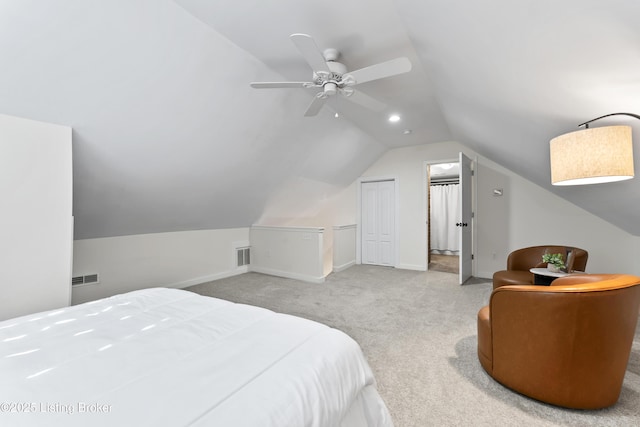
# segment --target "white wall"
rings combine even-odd
[[[251,247],[251,271],[296,279],[316,283],[323,283],[326,275],[324,265],[325,252],[323,239],[324,229],[320,227],[289,227],[267,226],[252,226],[250,235]]]
[[[254,225],[258,226],[307,227],[323,228],[323,275],[326,276],[334,270],[334,229],[336,225],[353,223],[352,212],[357,205],[353,186],[340,186],[306,178],[300,177],[283,183],[277,194],[269,199],[262,216]]]
[[[73,276],[99,274],[99,283],[73,287],[73,305],[125,292],[152,287],[185,287],[252,271],[320,283],[324,281],[326,248],[323,239],[323,227],[281,227],[255,226],[251,228],[188,231],[78,240],[74,241],[74,255]],[[236,248],[251,246],[251,266],[236,267]]]
[[[357,228],[357,224],[351,224],[347,225],[333,226],[333,272],[339,272],[348,268],[356,263],[356,258],[357,248],[356,244]]]
[[[67,306],[70,302],[71,257],[73,229],[72,206],[72,133],[69,127],[0,115],[0,194],[2,198],[0,233],[0,320],[30,313]]]
[[[477,158],[475,182],[476,190],[475,203],[477,207],[474,225],[474,275],[478,277],[491,277],[494,271],[505,268],[508,253],[517,248],[542,244],[555,244],[577,246],[589,251],[588,272],[640,274],[640,266],[635,262],[640,246],[640,239],[625,232],[483,157],[463,145],[453,142],[447,142],[394,149],[387,152],[364,173],[361,178],[392,175],[398,177],[399,217],[399,236],[398,265],[418,266],[426,270],[426,202],[424,165],[425,161],[447,160],[457,158],[458,152],[462,151],[471,158]],[[493,195],[493,188],[503,188],[503,197],[497,197]],[[351,221],[358,222],[357,211],[351,209]],[[357,193],[357,181],[346,194]]]
[[[314,210],[303,218],[287,218],[288,227],[268,227],[254,226],[251,232],[249,228],[179,232],[81,240],[74,242],[74,276],[95,273],[100,274],[100,284],[73,288],[73,302],[77,303],[132,290],[155,286],[173,286],[182,287],[245,272],[247,268],[235,268],[235,247],[252,243],[252,270],[321,283],[333,266],[340,266],[342,242],[334,242],[334,225],[358,223],[357,213],[358,182],[368,177],[393,176],[398,179],[399,217],[399,266],[411,266],[426,269],[426,194],[423,182],[425,161],[454,160],[460,150],[477,160],[475,182],[477,207],[474,228],[474,276],[490,278],[494,271],[504,269],[508,252],[520,247],[542,244],[563,244],[581,247],[589,251],[588,272],[602,272],[640,274],[640,268],[635,262],[640,251],[640,238],[628,234],[457,143],[450,142],[394,149],[387,152],[351,185],[320,200]],[[285,228],[287,237],[274,239],[268,228]],[[493,188],[503,189],[503,197],[493,196]],[[305,228],[299,224],[314,225]]]
[[[247,272],[247,267],[236,268],[236,255],[235,248],[249,245],[249,228],[238,228],[234,229],[204,230],[139,235],[80,240],[74,241],[74,257],[73,276],[99,273],[99,284],[73,287],[73,303],[75,304],[134,290],[159,286],[180,288]]]
[[[640,265],[637,261],[640,238],[624,231],[534,184],[514,174],[510,181],[513,188],[508,198],[510,216],[509,235],[510,248],[515,248],[540,244],[567,244],[585,249],[590,253],[586,271],[592,273],[623,273],[640,275]]]

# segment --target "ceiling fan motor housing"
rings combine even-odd
[[[331,72],[327,73],[321,71],[313,73],[313,81],[318,85],[323,87],[324,93],[326,95],[334,95],[341,86],[342,79],[342,75],[346,73],[347,69],[344,64],[334,61],[328,61],[326,64]]]
[[[336,83],[330,82],[326,82],[323,86],[324,94],[327,95],[334,95],[336,94],[338,89],[338,85]]]
[[[344,64],[334,61],[329,61],[328,60],[327,65],[331,72],[331,75],[341,76],[347,72],[347,68]]]

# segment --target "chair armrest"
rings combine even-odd
[[[560,291],[574,292],[599,289],[602,290],[631,286],[640,282],[640,277],[621,274],[571,274],[554,280],[551,285],[555,288],[558,287]]]

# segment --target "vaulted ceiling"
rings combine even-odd
[[[271,201],[288,188],[300,197],[299,210],[307,208],[304,198],[324,198],[347,186],[386,150],[403,146],[455,140],[633,234],[640,235],[637,210],[640,197],[640,181],[560,188],[550,186],[548,141],[590,119],[613,112],[640,113],[640,2],[633,0],[485,0],[399,0],[301,1],[175,0],[87,1],[79,0],[0,0],[0,113],[73,126],[75,238],[87,238],[170,231],[248,226],[261,217]],[[373,111],[336,97],[315,117],[303,117],[314,93],[303,89],[254,90],[248,86],[251,81],[310,80],[311,70],[288,36],[293,33],[309,33],[320,48],[336,48],[349,71],[405,55],[414,65],[409,73],[356,86],[361,91],[387,104],[385,111]],[[630,124],[639,136],[640,121],[625,117],[596,123]],[[391,113],[399,113],[403,119],[394,125],[385,119]]]

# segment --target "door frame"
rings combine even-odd
[[[461,151],[459,154],[460,180],[461,185],[460,197],[461,213],[462,215],[460,220],[465,224],[467,220],[471,228],[466,231],[467,224],[462,226],[459,236],[460,247],[459,268],[459,284],[462,285],[474,275],[473,267],[474,255],[473,236],[475,211],[473,194],[474,170],[474,160],[467,156]],[[467,242],[470,252],[467,259],[464,255],[466,254],[464,250],[465,246],[465,234],[467,234]],[[470,205],[468,209],[464,209],[465,199]],[[465,189],[464,182],[468,182],[470,188]],[[465,165],[469,167],[465,174]],[[465,214],[470,215],[465,218]],[[467,192],[467,197],[464,196]]]
[[[392,181],[394,182],[394,263],[393,267],[396,269],[399,261],[399,210],[399,178],[395,175],[390,175],[386,176],[359,177],[357,181],[357,218],[356,237],[357,241],[356,248],[356,264],[362,264],[362,184],[371,182]]]
[[[442,158],[435,160],[425,160],[423,163],[422,191],[423,203],[423,210],[422,215],[424,228],[423,233],[424,238],[422,244],[423,258],[425,265],[425,271],[428,271],[428,264],[427,260],[428,254],[428,237],[429,225],[427,221],[428,217],[429,201],[427,197],[428,191],[428,166],[443,163],[459,163],[459,156],[454,157]],[[471,231],[472,241],[472,254],[477,254],[477,240],[476,236],[477,230],[476,224],[477,202],[477,178],[478,160],[477,156],[467,156],[472,160],[473,170],[474,175],[472,176],[471,185],[472,211],[475,214],[471,221],[472,227]],[[472,259],[472,275],[476,275],[476,258]]]

